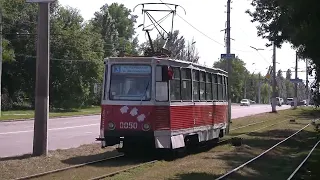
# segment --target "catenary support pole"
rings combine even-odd
[[[310,100],[309,91],[309,87],[308,74],[309,76],[308,71],[309,71],[308,64],[308,59],[304,60],[306,61],[306,102],[307,100],[306,104],[308,107]]]
[[[40,2],[39,5],[38,28],[37,45],[37,52],[36,75],[36,82],[35,113],[34,130],[33,149],[34,156],[47,155],[48,151],[48,143],[47,139],[49,111],[49,3]]]
[[[276,47],[274,42],[273,44],[273,65],[272,80],[272,112],[277,112],[276,107]]]
[[[261,104],[261,76],[259,72],[258,86],[258,103]]]
[[[247,78],[245,74],[244,83],[244,94],[243,95],[245,100],[246,98],[247,91],[246,93],[247,89]]]
[[[2,18],[3,20],[2,13],[2,9],[0,6],[0,118],[2,114],[2,85],[1,87],[2,81],[2,67],[3,49],[2,45],[3,37],[2,38],[3,31],[2,33],[3,27],[3,23]]]
[[[226,35],[227,33],[226,42],[226,48],[227,62],[228,80],[227,88],[228,96],[228,117],[227,134],[228,134],[230,129],[231,119],[231,83],[230,83],[232,78],[231,75],[231,66],[232,64],[230,56],[231,50],[231,44],[230,39],[231,41],[230,30],[230,20],[231,0],[227,0],[227,22]]]
[[[298,88],[298,83],[295,83],[294,98],[294,109],[298,108],[297,107],[298,101],[298,96],[297,98],[298,92],[297,94]],[[297,73],[298,69],[298,54],[296,51],[296,58],[295,73],[295,79],[298,79],[298,71]]]

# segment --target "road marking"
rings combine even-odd
[[[90,124],[78,126],[73,126],[67,127],[57,128],[47,129],[50,131],[61,130],[70,129],[79,128],[93,126],[100,125],[100,123],[95,123],[97,124]],[[27,130],[25,131],[18,131],[8,132],[0,133],[0,135],[16,134],[25,133],[33,132],[33,130]]]

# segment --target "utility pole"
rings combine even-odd
[[[246,93],[247,95],[246,90],[246,85],[247,87],[246,81],[247,77],[245,75],[244,84],[244,99],[246,99]]]
[[[306,103],[308,107],[310,99],[309,96],[309,89],[308,74],[309,69],[308,66],[308,59],[306,59],[306,100],[307,102]]]
[[[258,102],[260,105],[261,101],[261,76],[259,72],[258,86]]]
[[[1,87],[2,81],[2,62],[3,52],[2,43],[3,39],[2,37],[3,31],[2,33],[3,28],[1,27],[3,27],[2,16],[2,9],[0,6],[0,118],[2,114],[2,90],[1,92],[2,86]]]
[[[295,109],[297,108],[298,100],[297,96],[298,92],[297,94],[298,88],[298,83],[295,83],[295,87],[294,98],[294,109]],[[298,69],[298,53],[296,50],[296,59],[295,74],[295,79],[298,79],[298,71],[297,73]]]
[[[230,79],[232,79],[231,74],[231,66],[232,64],[230,56],[231,52],[231,47],[230,24],[230,20],[231,0],[227,0],[227,22],[226,35],[227,33],[226,42],[226,48],[227,62],[228,80],[227,88],[228,94],[228,121],[227,132],[225,133],[229,134],[230,127],[231,121],[231,83]]]
[[[48,151],[48,126],[47,122],[49,118],[49,66],[49,48],[50,26],[50,15],[49,17],[50,2],[54,2],[56,0],[27,0],[27,2],[35,3],[39,3],[38,22],[37,29],[38,33],[37,38],[37,52],[36,73],[35,112],[34,128],[33,149],[33,155],[38,156],[47,155]]]
[[[277,112],[276,107],[276,47],[274,41],[273,43],[273,70],[272,74],[273,78],[272,83],[272,112]]]

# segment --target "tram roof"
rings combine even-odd
[[[135,62],[139,61],[146,62],[154,60],[166,61],[171,65],[184,65],[184,66],[189,68],[201,70],[206,71],[211,71],[209,72],[215,71],[218,73],[225,74],[225,75],[229,74],[225,71],[219,68],[210,67],[196,63],[191,62],[187,61],[183,61],[181,60],[168,58],[156,57],[149,57],[137,56],[135,57],[110,57],[105,59],[105,63],[106,62],[109,60],[111,60],[113,62],[129,62],[134,60]]]

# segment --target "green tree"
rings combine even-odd
[[[124,50],[127,54],[133,55],[137,55],[138,53],[137,48],[138,50],[138,39],[137,37],[133,37],[135,33],[135,31],[134,26],[137,21],[135,20],[139,17],[131,14],[131,10],[127,8],[122,4],[114,3],[112,3],[108,8],[109,13],[115,24],[115,27],[118,33],[119,39],[118,43],[116,44],[116,48],[120,50]]]
[[[277,85],[276,89],[277,87],[277,95],[280,97],[285,97],[286,92],[285,91],[285,84],[283,75],[282,70],[278,70],[276,78]]]
[[[292,73],[291,69],[288,69],[286,72],[285,86],[286,88],[286,96],[287,94],[286,98],[292,98],[294,95],[294,87],[292,82],[290,82],[290,80],[292,77]]]
[[[257,74],[252,73],[251,75],[250,73],[246,79],[246,98],[253,100],[257,102],[258,102],[258,87],[259,79],[259,75]]]
[[[37,12],[38,9],[36,4],[31,3],[27,3],[23,0],[0,0],[0,4],[3,15],[3,34],[4,56],[2,82],[3,86],[4,98],[3,109],[13,108],[15,104],[12,102],[20,102],[29,98],[31,104],[34,98],[35,76],[35,60],[26,57],[26,55],[35,55],[35,40]],[[5,61],[10,60],[12,61]]]
[[[167,41],[166,47],[164,47],[166,40],[161,36],[163,35],[157,35],[157,37],[154,41],[153,39],[153,44],[155,51],[160,51],[163,47],[170,51],[171,53],[170,57],[176,59],[185,60],[185,51],[184,51],[186,47],[185,44],[185,38],[181,35],[180,34],[179,30],[175,30],[174,32],[169,34],[169,35],[167,36],[171,38]],[[150,46],[149,42],[144,42],[146,43],[141,44],[140,48],[140,52],[144,53]]]
[[[159,34],[155,40],[153,40],[153,44],[155,51],[159,51],[163,48],[167,49],[171,54],[170,55],[171,58],[185,61],[189,61],[197,63],[200,57],[195,44],[196,43],[194,39],[192,39],[186,46],[186,41],[184,37],[185,36],[180,35],[180,34],[179,30],[175,30],[173,33],[169,33],[168,37],[171,37],[166,41],[163,37],[165,36],[160,35]],[[146,49],[147,51],[150,47],[150,43],[149,42],[145,42],[140,45],[139,50],[139,54],[144,55],[142,54],[146,55]]]
[[[270,96],[269,96],[271,93],[271,86],[267,83],[263,83],[261,86],[261,102],[264,104],[266,104],[270,102]]]
[[[99,33],[95,32],[92,24],[85,24],[83,19],[78,10],[70,7],[59,7],[59,8],[52,18],[52,30],[53,34],[60,34],[57,36],[53,36],[51,40],[51,52],[54,56],[51,62],[51,74],[50,72],[51,86],[51,97],[50,101],[52,106],[64,108],[71,108],[85,106],[92,98],[93,83],[101,82],[102,81],[103,47],[103,42]],[[78,61],[72,61],[74,60],[80,60]]]
[[[183,58],[187,61],[188,61],[192,62],[197,63],[200,57],[199,58],[199,53],[196,48],[195,46],[195,42],[196,43],[194,39],[192,39],[190,43],[189,41],[186,47],[183,51],[184,51],[183,56]]]
[[[4,39],[3,38],[2,44],[3,42],[2,46],[3,44],[3,50],[2,54],[3,58],[3,61],[13,61],[15,59],[14,50],[13,50],[11,46],[10,48],[10,42],[8,40]]]
[[[290,70],[289,68],[286,72],[286,80],[290,80],[292,76],[291,68]]]
[[[94,17],[91,21],[93,28],[94,26],[94,31],[100,34],[104,43],[103,45],[104,49],[104,57],[117,56],[119,52],[117,50],[118,38],[118,32],[116,26],[116,24],[111,15],[109,11],[108,6],[107,4],[106,4],[99,9],[101,10],[94,13]]]

